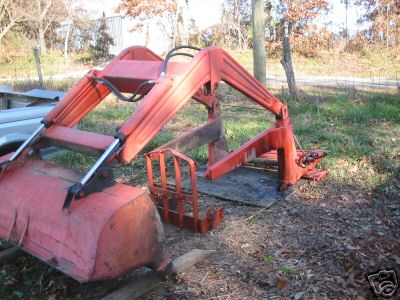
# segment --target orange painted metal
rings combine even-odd
[[[327,176],[327,171],[317,174],[315,166],[321,160],[322,156],[314,160],[304,167],[299,164],[299,153],[296,148],[290,120],[277,120],[276,125],[260,134],[231,153],[226,157],[209,167],[205,173],[205,177],[214,180],[266,153],[276,150],[276,159],[278,166],[278,174],[280,181],[279,188],[285,190],[288,186],[293,184],[303,177],[311,179],[320,180]],[[312,173],[317,176],[311,176]]]
[[[212,93],[222,79],[261,105],[275,114],[280,114],[285,105],[282,103],[271,94],[227,53],[221,49],[216,47],[210,47],[199,52],[189,63],[180,63],[186,66],[185,71],[178,73],[169,73],[162,78],[158,79],[157,83],[138,106],[136,110],[124,124],[121,128],[119,132],[128,137],[120,158],[122,162],[127,163],[141,151],[147,144],[161,129],[183,106],[194,95],[199,95],[199,91],[206,84],[211,82],[212,89]]]
[[[217,113],[209,114],[209,123],[220,117],[216,102],[216,90],[219,83],[224,81],[275,115],[275,125],[233,152],[224,154],[223,139],[209,143],[208,177],[215,179],[255,158],[275,150],[282,190],[302,177],[318,180],[326,175],[326,171],[319,171],[315,167],[322,157],[317,155],[312,159],[299,156],[296,146],[287,107],[275,97],[230,56],[220,48],[210,47],[200,51],[188,62],[168,63],[168,73],[160,75],[164,63],[162,59],[145,47],[130,47],[122,52],[102,70],[92,70],[79,81],[44,119],[45,128],[41,136],[29,147],[37,149],[48,144],[66,145],[71,149],[102,155],[101,165],[117,159],[122,165],[128,164],[192,97]],[[116,277],[140,266],[149,265],[156,269],[162,269],[168,261],[164,258],[162,229],[157,210],[149,197],[143,190],[111,182],[111,187],[100,187],[78,201],[73,201],[71,210],[61,209],[69,187],[80,180],[81,176],[71,171],[42,162],[36,157],[29,158],[27,148],[17,160],[1,170],[0,181],[0,236],[22,246],[22,248],[80,281],[85,281]],[[114,138],[83,132],[73,128],[110,93],[109,88],[99,83],[94,78],[104,78],[122,92],[133,92],[148,79],[156,80],[141,91],[145,96],[132,114],[119,129]],[[165,183],[160,187],[154,186],[153,192],[161,192],[164,211],[160,210],[165,221],[191,226],[196,231],[201,232],[213,226],[210,220],[202,222],[196,216],[199,210],[195,204],[193,219],[183,216],[181,207],[176,214],[170,212],[168,196],[183,196],[183,192],[174,194]],[[214,215],[216,224],[222,217],[222,210]],[[174,157],[190,162],[188,158],[173,153]],[[197,192],[191,196],[184,196],[192,202]],[[108,154],[107,142],[114,145]],[[95,179],[92,172],[84,177]],[[0,162],[7,158],[2,156]]]
[[[111,92],[103,85],[95,83],[92,79],[94,77],[103,77],[107,78],[108,71],[113,69],[115,65],[120,65],[121,62],[126,63],[132,60],[138,60],[147,62],[158,61],[163,61],[160,57],[145,47],[135,46],[123,51],[109,64],[102,70],[92,70],[73,87],[56,106],[45,118],[45,121],[49,124],[55,124],[69,127],[73,127],[78,124],[81,119],[85,116]],[[132,83],[129,89],[120,91],[124,92],[129,92],[130,89],[135,90],[141,82],[140,79],[130,76],[130,83]],[[114,85],[118,86],[119,78],[109,78]],[[142,72],[146,72],[145,68]]]
[[[296,163],[300,166],[305,169],[302,173],[302,178],[306,179],[311,180],[319,181],[325,178],[328,174],[328,170],[321,170],[316,168],[316,166],[320,161],[322,157],[326,156],[326,153],[319,151],[314,151],[313,153],[317,154],[318,158],[311,162],[307,164],[300,165],[299,162],[303,159],[305,155],[301,150],[297,150],[297,156]],[[267,165],[278,166],[278,154],[277,150],[272,150],[259,156],[260,159],[264,161]]]
[[[195,232],[204,233],[215,228],[219,223],[223,222],[224,210],[222,207],[214,209],[208,208],[204,218],[199,218],[199,212],[198,195],[196,179],[196,170],[194,161],[188,157],[178,152],[171,149],[159,149],[146,154],[146,164],[150,194],[157,207],[165,223],[172,223],[182,228],[190,229]],[[182,186],[181,163],[185,163],[188,167],[191,180],[191,191],[183,190]],[[174,168],[175,185],[171,186],[168,182],[166,160],[166,156],[172,157]],[[153,163],[151,162],[155,160],[159,162],[161,184],[154,181]],[[186,202],[192,202],[192,211],[190,215],[186,213],[184,207]],[[171,203],[177,203],[177,212],[170,208]]]
[[[76,203],[67,211],[62,209],[68,186],[82,176],[78,173],[40,160],[26,158],[19,161],[0,178],[0,236],[21,247],[26,251],[81,282],[117,277],[145,265],[157,270],[163,269],[168,261],[164,253],[164,234],[157,211],[146,190],[121,184],[117,184],[99,193],[94,193]]]
[[[67,148],[70,145],[73,151],[77,148],[86,148],[93,151],[91,152],[99,155],[106,150],[109,145],[113,142],[113,138],[109,136],[103,135],[96,133],[84,131],[73,128],[69,128],[56,125],[52,125],[49,129],[45,131],[43,135],[43,139],[49,141],[56,146],[61,145]]]
[[[118,158],[122,164],[128,164],[184,105],[192,97],[212,108],[214,94],[219,82],[224,81],[244,94],[271,112],[276,116],[276,123],[274,127],[263,133],[235,151],[222,161],[211,164],[215,159],[210,156],[207,174],[211,179],[215,179],[242,165],[250,160],[272,150],[278,150],[278,162],[280,173],[281,187],[286,188],[314,169],[318,159],[306,168],[301,167],[296,161],[298,157],[291,124],[286,105],[281,102],[255,79],[227,53],[222,49],[215,47],[206,48],[201,51],[190,61],[186,63],[172,63],[168,73],[162,77],[157,77],[157,73],[161,70],[162,59],[147,49],[142,47],[132,47],[123,52],[102,71],[91,71],[66,97],[46,118],[46,121],[64,126],[71,127],[77,124],[83,116],[108,94],[107,88],[101,85],[93,83],[90,78],[96,76],[106,78],[116,85],[120,84],[122,91],[128,91],[129,82],[133,88],[145,80],[157,78],[157,81],[134,112],[118,131],[119,135],[127,138]],[[203,88],[207,83],[210,87],[210,95],[204,95]]]

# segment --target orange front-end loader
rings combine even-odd
[[[113,177],[111,162],[127,165],[183,106],[189,99],[193,98],[206,106],[209,112],[209,122],[169,143],[164,147],[182,151],[205,144],[209,144],[209,161],[206,176],[213,180],[256,158],[265,156],[275,161],[279,172],[279,189],[285,189],[302,177],[319,179],[326,174],[314,167],[326,153],[319,151],[307,152],[297,151],[287,107],[271,94],[223,50],[215,47],[202,49],[181,46],[170,51],[165,60],[143,47],[132,47],[125,50],[100,71],[92,70],[69,91],[64,98],[44,119],[41,125],[16,152],[0,158],[0,237],[8,240],[63,272],[82,282],[116,277],[142,266],[147,266],[159,271],[164,270],[169,261],[164,250],[164,233],[156,207],[145,189],[116,183]],[[218,101],[214,91],[222,80],[274,114],[276,119],[275,125],[233,152],[227,152]],[[142,100],[128,120],[120,127],[114,137],[79,130],[74,127],[111,92],[124,101]],[[85,175],[40,159],[40,148],[55,146],[100,157]],[[188,62],[169,62],[172,56],[183,55],[194,57]],[[198,52],[195,56],[175,51],[184,48],[191,48]],[[128,98],[120,93],[134,94]]]

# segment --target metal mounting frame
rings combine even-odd
[[[197,186],[196,179],[196,169],[194,161],[181,153],[171,149],[159,149],[146,154],[146,164],[150,195],[157,207],[162,218],[165,223],[172,223],[182,228],[190,229],[195,232],[204,233],[215,228],[218,224],[222,222],[224,217],[224,208],[220,207],[215,209],[208,208],[206,212],[205,218],[199,218],[199,207]],[[191,180],[191,191],[184,190],[182,186],[182,179],[181,162],[185,163],[188,167]],[[167,173],[166,156],[172,156],[175,182],[175,186],[168,184],[167,177]],[[152,161],[159,161],[161,180],[161,184],[156,183],[154,176],[153,166]],[[185,213],[185,202],[192,202],[192,214]],[[174,201],[177,205],[177,211],[173,210],[171,207]]]

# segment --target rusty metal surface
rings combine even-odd
[[[183,215],[182,222],[178,213],[171,210],[169,214],[170,218],[170,222],[175,225],[189,230],[193,231],[197,230],[197,232],[202,234],[212,230],[218,226],[222,222],[224,218],[224,207],[220,207],[216,209],[207,208],[206,214],[204,218],[199,218],[195,228],[193,221],[193,217],[188,215]],[[164,215],[164,209],[161,207],[157,207],[161,217]]]
[[[162,225],[156,209],[145,189],[120,184],[116,184],[100,193],[94,193],[74,203],[70,210],[63,210],[62,207],[69,185],[81,177],[79,173],[43,161],[27,159],[23,161],[19,161],[11,168],[5,171],[0,179],[0,237],[20,246],[24,250],[79,281],[84,282],[118,277],[142,266],[149,266],[156,270],[163,268],[167,260],[164,254],[164,237]]]
[[[155,204],[156,204],[162,218],[165,223],[172,223],[182,228],[186,228],[195,232],[204,233],[215,228],[218,224],[222,222],[224,217],[224,209],[221,207],[214,209],[208,208],[204,218],[199,218],[199,208],[196,175],[196,170],[194,161],[186,156],[172,149],[158,149],[146,154],[146,163],[150,195]],[[190,192],[186,191],[182,189],[182,176],[181,165],[187,165],[184,167],[189,168],[189,180]],[[168,184],[167,171],[169,175],[171,170],[167,170],[166,160],[166,156],[172,156],[174,173],[174,185]],[[157,183],[153,169],[153,161],[159,161],[161,180],[161,184]],[[191,202],[191,212],[187,212],[185,208],[185,202]],[[176,203],[177,205],[177,211],[174,211],[171,206]]]
[[[163,60],[145,47],[130,47],[121,53],[102,70],[92,70],[83,78],[45,118],[47,123],[69,127],[74,126],[109,94],[108,88],[93,81],[95,77],[105,78],[122,92],[131,92],[147,79],[157,80],[132,114],[119,129],[116,135],[126,141],[117,156],[118,160],[124,165],[128,164],[158,133],[192,97],[209,107],[209,124],[219,116],[218,100],[215,96],[218,85],[222,80],[275,115],[275,125],[229,154],[226,150],[226,139],[222,136],[216,141],[209,142],[208,175],[211,179],[215,179],[256,158],[267,152],[276,150],[276,159],[279,171],[280,189],[285,190],[314,168],[320,159],[309,162],[306,167],[299,165],[299,159],[287,106],[276,98],[247,71],[225,51],[217,47],[208,47],[201,50],[189,62],[171,62],[167,73],[160,76],[159,72],[163,66]],[[170,144],[180,150],[190,138],[190,133]],[[190,147],[209,141],[203,135],[204,131],[199,131],[199,140]]]
[[[187,134],[168,144],[178,149],[184,149],[208,143],[208,175],[214,182],[196,178],[194,161],[171,149],[159,150],[146,156],[150,190],[164,221],[192,228],[197,232],[208,230],[222,221],[224,210],[208,211],[206,218],[200,219],[199,214],[197,185],[200,191],[223,198],[254,205],[268,207],[282,195],[276,191],[277,184],[282,191],[303,177],[319,180],[326,176],[326,171],[318,171],[315,166],[323,157],[317,153],[301,153],[297,151],[287,106],[274,96],[225,51],[217,47],[208,47],[199,51],[189,62],[171,62],[165,74],[160,74],[165,61],[145,47],[129,47],[117,56],[102,70],[92,70],[73,87],[45,118],[43,138],[73,150],[104,156],[103,150],[109,151],[111,142],[121,147],[108,161],[118,159],[121,164],[129,164],[192,97],[208,107],[208,123],[196,131]],[[138,267],[149,265],[156,269],[162,268],[166,261],[163,254],[163,234],[157,208],[144,190],[120,184],[105,188],[103,192],[94,192],[82,199],[74,202],[69,212],[62,209],[68,188],[80,179],[81,175],[53,165],[28,158],[26,150],[15,164],[4,170],[0,180],[0,235],[23,247],[27,251],[80,281],[85,281],[116,277]],[[223,81],[273,114],[275,118],[274,125],[232,152],[228,152],[216,91],[218,84]],[[105,78],[121,92],[133,92],[148,79],[156,80],[129,118],[125,121],[113,138],[69,129],[76,125],[110,93],[109,88],[96,82],[93,78]],[[265,154],[269,160],[278,166],[278,171],[273,174],[239,167]],[[178,166],[182,162],[190,166],[192,194],[185,193],[181,180],[183,175]],[[165,158],[166,152],[173,156],[176,182],[173,189],[168,185]],[[152,159],[160,161],[161,184],[154,183],[151,164]],[[183,211],[183,200],[193,205],[189,215]],[[178,211],[171,211],[170,200],[175,197],[178,204]],[[40,140],[31,146],[38,150],[42,147]]]
[[[213,181],[209,180],[203,178],[203,172],[197,172],[197,188],[199,192],[231,201],[262,207],[269,207],[284,196],[285,193],[277,191],[278,177],[277,171],[264,170],[246,167],[241,167]],[[185,178],[182,183],[183,187],[190,189],[189,178]]]
[[[157,148],[158,149],[173,149],[179,152],[185,152],[200,146],[211,143],[218,140],[223,136],[222,127],[222,122],[220,118],[216,118],[216,119],[209,122],[204,125],[200,126],[181,135],[175,139]]]

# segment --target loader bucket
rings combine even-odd
[[[20,246],[24,250],[77,280],[82,282],[106,279],[117,277],[142,266],[148,266],[156,270],[162,270],[168,261],[164,255],[164,233],[157,210],[145,189],[118,184],[74,202],[70,209],[62,209],[68,187],[82,176],[75,171],[63,168],[38,159],[26,158],[17,162],[0,177],[0,237]]]

